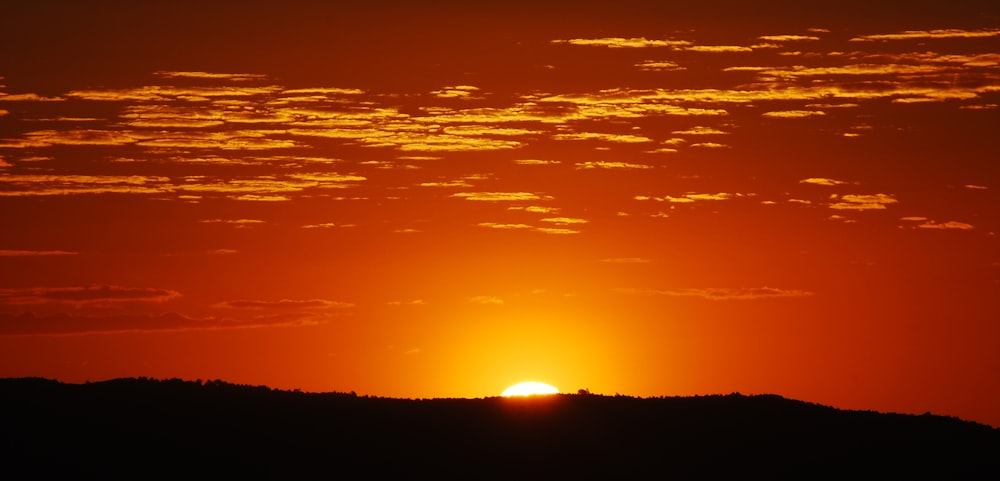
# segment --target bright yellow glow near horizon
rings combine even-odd
[[[507,388],[501,395],[503,397],[526,396],[543,395],[558,394],[559,392],[557,388],[547,384],[539,382],[521,382]]]

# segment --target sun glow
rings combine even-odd
[[[539,382],[521,382],[507,388],[501,395],[504,397],[524,396],[545,395],[558,394],[559,392],[557,388],[547,384]]]

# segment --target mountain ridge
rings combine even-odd
[[[47,475],[124,479],[140,474],[146,478],[238,476],[253,479],[287,479],[356,471],[389,476],[436,477],[546,477],[637,476],[708,477],[735,475],[753,478],[836,478],[863,472],[912,479],[975,479],[1000,473],[1000,429],[952,417],[844,410],[772,394],[641,398],[580,393],[523,398],[457,398],[407,399],[364,396],[351,393],[309,393],[221,382],[125,378],[82,384],[69,384],[41,378],[0,379],[0,398],[4,403],[2,444],[7,466],[25,477]]]

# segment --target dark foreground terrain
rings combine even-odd
[[[750,396],[736,395],[646,399],[579,394],[516,399],[511,398],[411,400],[362,397],[351,394],[312,394],[222,383],[125,379],[76,385],[40,379],[0,379],[0,479],[222,479],[451,478],[610,478],[635,477],[663,479],[1000,479],[1000,430],[954,418],[845,411],[770,395]]]

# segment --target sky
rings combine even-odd
[[[640,2],[352,2],[13,2],[0,11],[0,377],[43,376],[73,383],[134,376],[209,379],[282,388],[413,398],[494,396],[518,381],[542,381],[568,392],[661,396],[725,393],[771,393],[848,409],[943,414],[1000,426],[1000,166],[996,138],[1000,121],[1000,7],[994,2]]]

